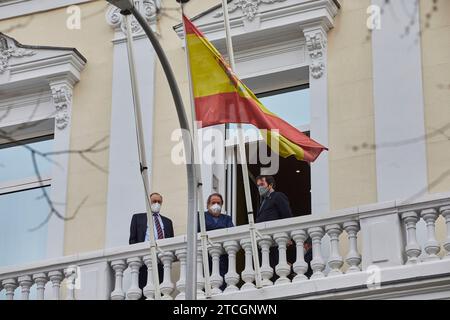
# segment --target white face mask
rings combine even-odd
[[[216,214],[220,213],[222,208],[221,205],[217,204],[213,204],[210,208],[210,209],[212,213],[216,213]]]
[[[161,204],[157,203],[153,203],[152,205],[151,203],[151,211],[154,213],[159,213],[161,208]]]

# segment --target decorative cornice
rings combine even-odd
[[[72,104],[72,99],[73,91],[71,86],[66,83],[59,83],[55,84],[50,84],[54,106],[55,106],[55,124],[58,129],[61,130],[65,129],[68,125],[70,121],[70,112]]]
[[[34,50],[28,50],[24,48],[17,47],[14,42],[7,37],[0,33],[0,74],[2,74],[8,69],[9,65],[9,59],[12,57],[19,58],[27,56],[32,56],[36,54]]]
[[[259,7],[258,14],[254,21],[250,21],[243,16],[239,16],[237,13],[230,16],[230,24],[232,31],[234,44],[238,47],[241,40],[248,44],[250,34],[253,33],[250,42],[262,40],[265,41],[264,33],[260,33],[254,32],[265,29],[274,35],[278,29],[283,34],[289,32],[296,33],[299,28],[303,29],[315,25],[321,25],[328,31],[334,27],[334,17],[338,14],[339,6],[337,0],[321,0],[307,1],[285,0],[283,2],[275,3],[270,6]],[[203,12],[191,19],[202,32],[215,44],[218,42],[224,42],[224,28],[223,19],[218,19],[214,16],[220,16],[223,12],[221,8],[221,4],[219,4]],[[180,39],[184,39],[183,26],[181,23],[173,27]],[[235,0],[232,1],[228,0],[230,6]]]
[[[283,2],[287,0],[233,0],[229,5],[228,9],[229,13],[232,13],[239,9],[243,12],[243,17],[246,17],[249,21],[253,21],[258,13],[258,8],[261,3],[268,4],[272,4],[278,2]],[[223,11],[219,11],[213,16],[216,18],[223,16]]]
[[[324,73],[326,67],[324,58],[325,56],[325,51],[327,44],[327,39],[326,32],[322,28],[319,28],[308,31],[304,30],[304,33],[306,41],[306,46],[311,59],[310,69],[311,75],[315,80],[321,78]]]
[[[2,1],[0,0],[0,20],[8,19],[13,17],[29,15],[40,12],[47,11],[59,8],[66,7],[73,5],[77,5],[91,1],[92,0],[4,0]]]
[[[146,20],[150,25],[155,25],[157,18],[157,16],[161,8],[161,4],[160,0],[135,0],[135,5]],[[113,27],[117,31],[121,30],[124,33],[126,33],[126,24],[125,20],[120,12],[120,9],[114,6],[110,5],[106,13],[106,19],[107,23]],[[142,28],[133,16],[131,21],[132,31],[133,34],[138,34],[143,32]]]
[[[0,61],[1,65],[0,80],[0,88],[5,94],[1,96],[2,102],[10,98],[31,94],[44,90],[48,90],[50,84],[63,81],[72,86],[80,80],[80,73],[84,69],[87,60],[74,48],[23,45],[14,39],[4,34],[0,33]],[[29,56],[28,58],[18,59],[18,58]]]

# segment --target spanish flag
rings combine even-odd
[[[188,47],[193,91],[196,114],[196,119],[199,123],[199,127],[206,127],[214,125],[229,123],[240,123],[251,124],[263,131],[267,130],[267,135],[262,134],[271,149],[276,150],[271,144],[275,141],[278,145],[278,154],[285,158],[293,155],[296,159],[309,162],[313,162],[323,150],[329,150],[313,140],[294,127],[265,108],[254,94],[234,73],[228,64],[218,51],[184,14],[183,19],[187,38],[186,42]]]

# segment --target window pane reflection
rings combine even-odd
[[[4,183],[9,181],[13,182],[22,179],[33,178],[37,180],[37,175],[33,163],[31,151],[23,145],[7,146],[0,146],[0,182]],[[28,143],[25,145],[33,150],[44,153],[53,151],[53,140],[52,138],[41,141],[37,141]],[[42,178],[43,177],[50,175],[51,166],[51,162],[36,154],[36,161],[39,172]]]
[[[297,88],[292,90],[280,91],[272,93],[264,94],[259,99],[264,106],[279,117],[298,129],[301,126],[309,125],[311,116],[310,111],[310,92],[309,88]],[[254,137],[260,131],[252,125],[244,124],[242,126],[244,131],[244,135],[248,137]],[[230,124],[229,129],[230,127],[229,137],[237,136],[236,129],[238,124]]]
[[[28,230],[38,226],[45,220],[49,212],[49,207],[46,201],[42,196],[42,188],[28,190],[7,194],[0,195],[0,267],[8,265],[22,264],[27,263],[45,258],[47,245],[47,224],[35,231]],[[49,193],[49,187],[45,188]]]
[[[310,105],[309,88],[307,89],[303,89],[271,95],[259,98],[263,105],[278,116],[290,124],[295,127],[306,125],[310,123]]]

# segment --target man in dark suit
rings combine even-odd
[[[226,215],[221,213],[223,204],[223,198],[221,194],[217,193],[213,193],[208,197],[207,202],[207,210],[204,214],[205,218],[206,231],[234,227],[231,216]],[[219,273],[223,278],[228,270],[228,256],[224,254],[220,256],[219,265]],[[212,269],[212,260],[209,256],[209,261],[210,273]],[[222,291],[226,286],[225,280],[220,288]],[[198,232],[200,232],[200,225],[198,221]]]
[[[275,180],[273,176],[265,175],[261,175],[256,178],[256,182],[258,187],[258,191],[260,195],[260,205],[255,220],[256,223],[293,217],[287,196],[284,193],[275,191]],[[270,248],[269,262],[275,273],[275,267],[278,263],[278,248],[275,246]],[[288,263],[291,264],[295,262],[295,257],[292,261],[292,252],[295,251],[292,241],[289,241],[287,249]],[[274,274],[272,281],[276,280],[279,277]]]
[[[155,239],[171,238],[174,237],[173,224],[169,218],[165,217],[160,214],[163,198],[160,194],[155,192],[150,195],[151,210],[154,218],[154,229]],[[140,213],[133,215],[130,227],[130,231],[129,244],[133,244],[142,242],[149,241],[149,228],[147,220],[147,213]],[[139,274],[139,286],[142,290],[146,286],[147,280],[147,266],[143,265],[140,269]],[[158,271],[160,282],[163,277],[163,265],[158,262]]]
[[[256,220],[255,218],[256,223],[293,217],[287,196],[284,193],[275,191],[275,179],[271,176],[257,176],[256,181],[261,199],[261,203],[257,213]]]

